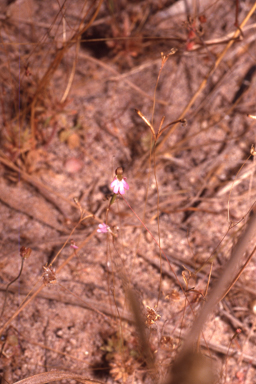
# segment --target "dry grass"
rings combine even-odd
[[[255,12],[256,2],[143,0],[139,2],[100,0],[56,1],[22,0],[6,1],[1,2],[0,71],[1,86],[0,99],[0,171],[1,253],[0,262],[1,346],[0,369],[4,382],[39,383],[63,380],[136,383],[158,382],[167,383],[252,383],[255,375],[255,270],[253,233],[255,192],[254,167],[255,120],[249,118],[248,114],[255,115]],[[111,203],[111,183],[116,168],[122,166],[131,189]],[[107,234],[97,232],[98,224],[105,222],[111,227]]]

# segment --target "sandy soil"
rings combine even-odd
[[[250,155],[251,145],[255,143],[255,120],[247,116],[255,115],[256,75],[255,12],[246,20],[254,1],[234,1],[118,0],[93,1],[3,0],[0,6],[1,44],[0,55],[1,75],[0,158],[0,269],[1,347],[0,370],[3,383],[10,383],[41,373],[61,370],[103,382],[141,383],[165,381],[189,329],[222,272],[233,248],[244,228],[255,199],[254,157]],[[199,343],[201,352],[213,360],[217,383],[255,383],[255,274],[256,265],[253,257],[242,275],[226,297],[212,309]],[[122,166],[130,188],[123,197],[119,196],[108,211],[116,168]],[[136,110],[151,122],[155,134],[169,124],[153,146],[152,131]],[[20,250],[22,246],[32,250],[19,276],[22,261]],[[114,234],[97,232],[98,225],[106,221]],[[252,241],[241,258],[240,268],[255,247]],[[18,309],[41,285],[41,291],[17,314]],[[237,9],[239,25],[245,20],[241,34],[235,27]],[[51,263],[54,275],[47,280],[46,269]],[[92,215],[79,223],[81,208],[83,216]],[[78,247],[77,251],[70,247],[71,239]],[[172,124],[179,119],[187,120]]]

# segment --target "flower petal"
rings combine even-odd
[[[111,184],[111,188],[115,188],[114,187],[116,183],[116,178]]]
[[[113,192],[116,194],[120,193],[122,196],[125,192],[125,188],[127,191],[129,188],[129,186],[127,182],[124,180],[126,180],[125,176],[122,180],[119,180],[116,176],[114,180],[111,184],[111,188],[113,188]]]
[[[109,226],[104,223],[103,224],[99,224],[97,231],[98,232],[103,233],[107,233],[108,231]]]
[[[129,186],[127,182],[123,179],[123,185],[126,190],[129,190]]]
[[[119,191],[121,195],[125,193],[124,186],[122,182],[120,182],[119,187]]]
[[[119,190],[119,185],[117,182],[114,186],[114,189],[113,190],[115,194],[117,194]]]

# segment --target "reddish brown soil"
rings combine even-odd
[[[256,77],[255,11],[236,39],[228,46],[235,32],[236,8],[234,1],[178,1],[172,0],[104,1],[94,21],[89,25],[100,2],[82,0],[61,2],[46,0],[2,0],[0,7],[1,123],[0,136],[0,310],[7,299],[0,322],[1,342],[0,373],[9,384],[36,374],[54,370],[69,371],[98,381],[135,383],[163,381],[208,293],[215,285],[248,218],[247,214],[255,201],[254,158],[249,159],[251,146],[255,141],[255,121],[246,115],[255,113]],[[256,262],[253,258],[230,293],[212,310],[201,338],[201,352],[214,360],[218,383],[255,383],[255,314],[252,309],[255,292]],[[108,223],[117,235],[97,233],[98,224],[105,221],[115,168],[123,166],[130,188],[124,195],[132,210],[120,196],[108,212]],[[68,262],[56,275],[56,282],[50,283],[10,322],[6,323],[16,312],[28,294],[42,284],[42,274],[58,253],[52,267],[56,272],[68,258]],[[151,122],[154,107],[153,127],[156,133],[164,115],[164,126],[182,117],[187,122],[169,126],[158,139],[155,155],[149,159],[152,131],[134,109],[138,110]],[[255,2],[238,0],[238,22],[242,23]],[[33,253],[25,262],[21,275],[5,292],[7,285],[19,275],[21,265],[20,246],[30,247]],[[78,199],[85,215],[95,215],[81,222],[69,239],[69,235],[79,220],[80,212],[73,198]],[[241,266],[254,246],[253,242],[241,258]],[[141,351],[141,335],[144,331],[148,342]],[[134,304],[141,315],[134,326]],[[73,258],[70,238],[79,248]],[[169,56],[162,69],[163,59],[175,47],[176,53]],[[162,255],[150,233],[161,243]],[[162,317],[149,319],[153,309]],[[130,288],[135,292],[136,302],[130,299]],[[141,224],[134,212],[142,219],[148,231]],[[229,220],[237,224],[229,231]],[[67,245],[59,252],[67,239]]]

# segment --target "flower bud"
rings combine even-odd
[[[117,178],[120,182],[123,178],[123,173],[124,171],[122,167],[118,167],[115,171],[115,173],[117,177]]]
[[[30,258],[29,257],[31,254],[32,250],[31,248],[27,248],[24,246],[23,245],[20,249],[20,256],[24,259]]]

